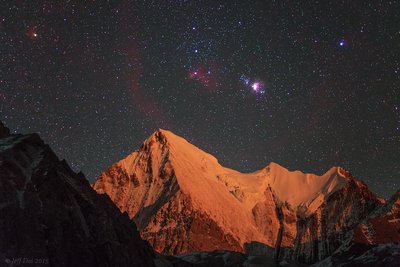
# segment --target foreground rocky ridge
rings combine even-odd
[[[36,134],[22,135],[10,135],[9,130],[0,123],[0,266],[55,266],[59,267],[68,266],[155,266],[153,259],[155,255],[149,244],[141,239],[135,225],[126,214],[122,214],[114,205],[106,195],[100,196],[91,188],[88,182],[81,173],[75,174],[64,161],[60,161],[52,151]]]
[[[400,260],[400,244],[396,243],[373,245],[363,245],[355,243],[351,243],[351,245],[347,245],[340,248],[331,256],[323,260],[311,265],[307,265],[299,263],[292,263],[285,260],[278,261],[266,255],[248,255],[237,252],[229,251],[197,252],[183,254],[171,259],[179,259],[175,266],[180,266],[184,267],[188,266],[209,267],[242,267],[303,267],[307,266],[316,267],[397,267]]]
[[[329,256],[348,240],[347,234],[374,211],[385,207],[385,201],[371,193],[363,182],[355,178],[342,168],[334,167],[322,176],[289,171],[274,163],[257,172],[245,174],[225,168],[212,156],[191,145],[185,140],[168,131],[159,130],[147,139],[139,149],[104,172],[94,185],[94,189],[101,194],[107,194],[120,210],[129,214],[136,222],[143,238],[149,241],[156,251],[172,255],[196,251],[228,250],[246,253],[250,255],[267,255],[278,260],[285,260],[307,263],[315,263]]]

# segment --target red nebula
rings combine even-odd
[[[217,86],[217,81],[214,74],[215,70],[215,68],[210,66],[205,66],[201,65],[196,68],[190,71],[188,76],[190,80],[195,80],[202,84],[203,86],[211,89],[215,89]]]

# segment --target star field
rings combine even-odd
[[[82,170],[92,183],[101,171],[139,147],[143,140],[158,128],[169,129],[218,158],[221,164],[244,172],[257,170],[274,161],[292,170],[296,169],[321,174],[333,166],[342,166],[366,182],[375,193],[387,198],[399,189],[400,163],[400,3],[395,1],[187,1],[62,1],[2,1],[0,11],[0,119],[14,132],[38,132],[61,158],[66,158],[75,170]]]

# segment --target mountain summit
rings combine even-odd
[[[156,251],[168,254],[176,254],[195,251],[228,250],[253,252],[269,250],[277,258],[286,258],[309,263],[324,259],[340,246],[344,233],[353,228],[373,210],[384,205],[385,201],[371,193],[365,184],[340,167],[334,167],[321,176],[295,171],[290,171],[275,163],[271,163],[263,169],[250,173],[243,173],[221,166],[216,158],[169,131],[160,129],[146,139],[140,148],[102,173],[93,186],[98,193],[107,194],[122,212],[126,212],[134,219],[143,238],[149,241]]]

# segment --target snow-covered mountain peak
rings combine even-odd
[[[207,202],[212,210],[216,200],[209,197],[210,191],[225,191],[231,194],[240,202],[250,209],[263,198],[265,190],[269,187],[278,201],[282,203],[287,203],[294,210],[306,207],[307,214],[314,212],[328,196],[345,186],[347,178],[352,176],[341,167],[333,167],[323,175],[318,175],[296,171],[290,171],[277,163],[273,162],[263,169],[252,173],[243,173],[221,166],[216,158],[210,154],[205,152],[181,137],[168,130],[158,129],[147,139],[139,149],[118,163],[130,174],[137,173],[137,166],[138,159],[149,158],[147,166],[151,166],[152,179],[158,179],[160,170],[166,167],[173,171],[180,188],[184,193],[191,195],[194,201],[203,205]],[[144,178],[146,176],[140,172],[140,176]],[[225,193],[219,192],[219,198]]]
[[[144,142],[144,144],[155,143],[168,144],[172,145],[172,144],[176,145],[185,144],[189,144],[186,139],[183,138],[168,130],[167,130],[160,128],[157,130],[148,137]]]
[[[157,130],[152,134],[149,137],[145,142],[151,142],[149,141],[155,142],[166,143],[169,138],[171,141],[178,138],[178,136],[171,132],[160,128]]]
[[[223,168],[218,162],[216,158],[210,154],[200,149],[196,146],[190,143],[185,139],[179,136],[168,130],[158,129],[144,142],[140,150],[146,150],[151,145],[153,152],[157,152],[153,150],[160,150],[156,153],[164,153],[164,151],[168,150],[168,159],[171,163],[173,161],[182,167],[187,167],[191,168],[195,163],[205,165],[212,170]]]
[[[121,211],[127,212],[136,222],[143,237],[149,241],[158,251],[175,254],[194,250],[211,250],[225,248],[241,251],[246,243],[255,241],[272,246],[283,246],[290,247],[299,242],[312,243],[310,232],[298,227],[297,220],[307,224],[314,220],[317,225],[325,227],[325,222],[318,222],[320,216],[329,216],[342,213],[344,209],[356,204],[361,206],[379,202],[361,181],[352,178],[351,174],[339,167],[333,167],[323,175],[291,171],[273,162],[263,169],[250,173],[243,173],[222,166],[214,156],[205,152],[181,137],[167,130],[159,129],[146,139],[140,148],[102,174],[93,187],[99,193],[107,193]],[[347,226],[347,221],[341,219],[338,226],[332,225],[333,229]],[[324,214],[330,207],[336,211]],[[361,216],[361,213],[347,214],[351,216]],[[368,208],[362,206],[360,213]],[[341,199],[349,197],[343,204]],[[203,240],[204,235],[208,236],[208,240]],[[295,239],[301,235],[301,241]],[[316,228],[310,224],[310,229]]]
[[[330,195],[343,187],[346,183],[346,179],[341,175],[339,175],[338,167],[334,167],[321,176],[309,173],[304,173],[300,171],[290,171],[276,163],[272,162],[265,168],[265,171],[269,185],[277,198],[282,202],[288,203],[292,208],[296,209],[300,206],[307,206],[309,211],[307,212],[312,212]]]

